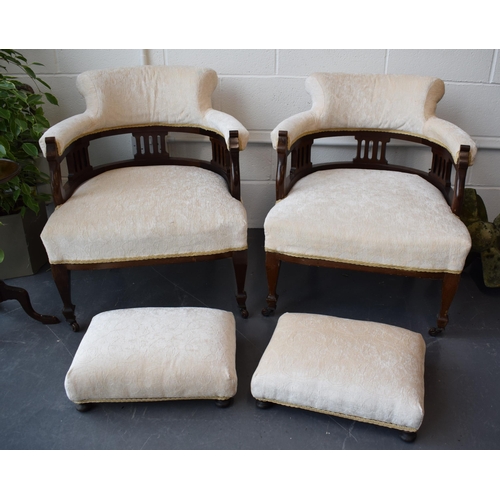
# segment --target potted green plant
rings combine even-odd
[[[45,204],[50,199],[50,195],[40,192],[37,187],[49,181],[49,176],[40,170],[37,164],[40,155],[39,140],[45,129],[51,126],[45,116],[43,106],[47,103],[58,105],[57,99],[49,92],[50,86],[35,74],[32,66],[43,66],[39,63],[28,63],[27,59],[19,52],[11,49],[0,49],[0,157],[14,161],[21,166],[20,174],[0,185],[0,246],[3,250],[3,261],[0,265],[0,278],[6,278],[34,274],[47,260],[39,235],[47,218]],[[19,236],[18,223],[22,224],[25,235],[24,243]],[[19,75],[8,75],[8,68],[18,68]],[[24,250],[17,248],[18,243],[24,246]]]

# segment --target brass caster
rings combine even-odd
[[[444,330],[444,328],[435,327],[431,327],[428,332],[430,336],[434,337],[440,335]]]
[[[273,316],[275,311],[275,308],[267,307],[263,309],[262,308],[262,312],[261,310],[263,316],[268,317]]]

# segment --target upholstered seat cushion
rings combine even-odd
[[[235,355],[236,345],[234,316],[229,312],[205,308],[138,308],[105,312],[93,318],[85,335],[82,340],[65,379],[65,387],[68,398],[75,403],[183,399],[229,399],[235,395],[237,387],[237,377],[235,367]]]
[[[178,166],[148,166],[116,169],[101,174],[80,186],[67,202],[57,208],[49,219],[41,235],[51,264],[74,263],[79,264],[202,255],[247,249],[247,223],[246,212],[241,202],[232,197],[223,178],[212,172],[201,168]]]
[[[372,322],[352,320],[312,314],[299,314],[285,313],[280,319],[251,381],[251,392],[256,399],[343,417],[407,431],[414,432],[421,426],[424,413],[424,373],[425,343],[421,335],[402,328]]]
[[[292,189],[288,196],[276,204],[269,213],[264,224],[266,250],[294,256],[371,266],[420,271],[460,273],[471,246],[470,235],[465,225],[454,215],[438,189],[417,175],[391,171],[352,169],[336,169],[313,173],[300,180]]]

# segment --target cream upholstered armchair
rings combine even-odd
[[[211,107],[211,96],[219,81],[214,70],[191,67],[146,66],[141,67],[88,71],[78,76],[77,85],[86,102],[86,111],[63,121],[50,128],[39,142],[50,166],[51,185],[56,208],[42,232],[42,239],[47,251],[54,279],[64,305],[63,314],[76,332],[79,328],[70,292],[70,270],[97,269],[194,261],[206,259],[232,258],[236,277],[238,304],[244,317],[248,316],[244,286],[247,262],[247,216],[240,199],[239,153],[246,147],[249,132],[233,117]],[[129,158],[102,165],[91,165],[89,147],[96,139],[128,133],[132,144]],[[174,157],[169,154],[169,135],[173,132],[196,134],[211,141],[211,160]],[[61,165],[65,159],[68,171],[67,182],[63,183]]]
[[[277,282],[281,261],[443,280],[441,307],[435,328],[430,329],[431,336],[441,332],[448,322],[448,311],[454,297],[471,243],[468,231],[459,218],[467,169],[473,162],[477,148],[470,137],[456,126],[435,116],[436,105],[444,94],[444,83],[436,78],[405,75],[359,75],[315,73],[306,80],[306,88],[312,98],[311,109],[281,121],[271,134],[273,145],[278,154],[276,189],[276,204],[270,211],[264,223],[267,274],[269,293],[263,314],[268,315],[275,311],[277,300]],[[311,149],[316,138],[354,136],[357,152],[354,160],[312,164]],[[426,146],[432,157],[429,171],[389,164],[387,146],[391,139],[413,142]]]

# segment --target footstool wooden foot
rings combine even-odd
[[[90,403],[75,403],[75,408],[80,412],[86,412],[92,409],[93,405]]]
[[[220,400],[216,400],[215,403],[217,407],[222,408],[226,408],[232,405],[233,401],[233,398],[227,398],[229,399]]]
[[[402,433],[401,431],[400,437],[403,441],[408,442],[414,442],[417,436],[417,433],[415,432],[411,432],[403,431]]]
[[[256,404],[257,408],[262,409],[267,409],[273,406],[273,405],[271,402],[265,401],[256,400]]]

